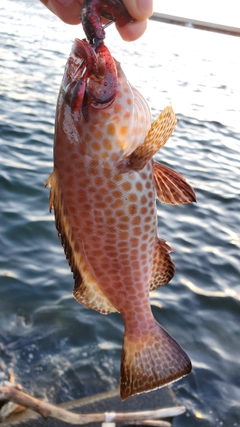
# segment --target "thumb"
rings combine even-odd
[[[153,0],[122,0],[131,16],[138,21],[142,21],[147,19],[152,15],[153,11]]]

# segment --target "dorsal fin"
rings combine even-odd
[[[184,177],[175,171],[168,167],[155,161],[154,160],[153,167],[153,172],[155,184],[156,193],[158,198],[161,202],[173,205],[186,204],[192,202],[196,202],[196,198],[195,193],[193,189],[187,182]]]
[[[152,269],[151,278],[149,287],[149,291],[152,291],[166,284],[171,280],[174,275],[175,271],[175,266],[168,252],[173,252],[170,246],[168,246],[165,240],[158,238],[156,243],[153,262]]]
[[[171,106],[167,106],[162,112],[152,125],[145,139],[144,143],[140,146],[129,156],[123,159],[117,166],[120,173],[128,172],[130,170],[142,170],[149,160],[151,160],[156,153],[162,148],[169,138],[173,132],[177,124],[177,120],[173,110]]]
[[[74,286],[73,295],[77,301],[84,305],[101,313],[106,314],[117,311],[104,294],[99,287],[89,271],[79,250],[77,249],[68,219],[64,211],[64,206],[57,178],[57,174],[53,172],[46,182],[45,186],[51,186],[50,192],[49,203],[50,212],[54,207],[55,218],[55,222],[58,234],[61,238],[61,242],[70,267],[73,273],[75,285]]]

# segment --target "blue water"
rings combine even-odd
[[[159,235],[167,240],[174,249],[173,257],[177,270],[173,280],[165,287],[152,294],[153,311],[156,318],[181,344],[192,359],[193,371],[191,375],[173,385],[180,404],[187,406],[187,413],[175,419],[174,426],[240,426],[240,234],[240,56],[240,39],[151,22],[144,37],[133,43],[124,43],[113,28],[108,29],[106,43],[116,58],[120,61],[130,81],[146,96],[155,118],[162,109],[171,102],[177,114],[178,124],[173,136],[157,156],[159,160],[183,174],[195,190],[198,204],[174,207],[158,203]],[[12,366],[17,380],[32,394],[56,402],[64,401],[111,389],[118,384],[123,324],[119,315],[103,316],[78,304],[72,297],[73,280],[56,233],[52,215],[48,211],[48,189],[44,189],[44,183],[51,172],[55,105],[65,63],[75,37],[83,37],[80,27],[69,27],[52,15],[39,2],[8,0],[0,4],[0,102],[0,349],[0,372]]]

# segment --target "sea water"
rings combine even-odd
[[[182,174],[195,189],[198,204],[174,207],[158,203],[158,232],[174,250],[172,256],[177,268],[174,278],[168,285],[154,292],[151,298],[154,316],[180,343],[188,353],[193,363],[192,374],[173,385],[180,404],[187,406],[187,413],[175,419],[174,426],[240,426],[240,235],[240,42],[238,38],[150,22],[144,36],[136,42],[128,43],[121,40],[114,26],[107,28],[106,44],[122,66],[130,82],[142,92],[149,102],[154,119],[165,106],[171,102],[178,118],[177,129],[166,145],[156,156],[158,160]],[[11,366],[19,383],[30,393],[53,402],[60,402],[111,389],[118,384],[123,328],[122,319],[118,314],[103,316],[78,304],[72,296],[73,280],[55,229],[53,214],[48,211],[49,189],[44,188],[44,184],[52,170],[54,119],[57,97],[66,61],[75,37],[84,38],[81,26],[68,26],[50,13],[40,2],[8,0],[0,5],[0,238],[0,370],[5,373]]]

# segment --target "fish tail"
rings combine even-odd
[[[120,392],[122,401],[133,395],[159,388],[177,380],[191,372],[191,362],[188,356],[181,347],[155,320],[149,333],[134,336],[125,330],[121,364]]]

